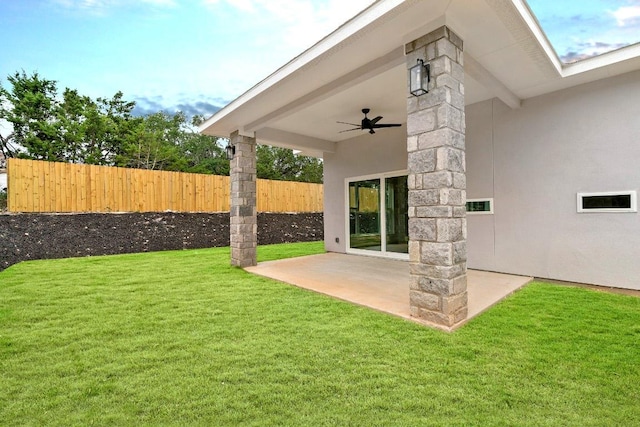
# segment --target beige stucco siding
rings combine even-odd
[[[345,182],[346,178],[403,170],[407,169],[406,133],[405,126],[399,128],[382,129],[372,135],[367,132],[359,131],[353,131],[358,137],[338,143],[336,152],[324,156],[324,197],[325,245],[327,250],[334,252],[345,252]],[[334,241],[339,237],[339,242]]]
[[[576,213],[576,192],[589,192],[631,190],[640,191],[640,110],[640,72],[635,72],[525,101],[521,109],[513,110],[495,99],[467,107],[468,161],[468,198],[483,197],[493,189],[495,213],[492,219],[478,216],[468,218],[469,250],[469,267],[517,273],[564,280],[640,289],[640,213]],[[493,161],[489,162],[485,153],[492,153]],[[495,229],[493,236],[489,229],[493,225]]]
[[[640,190],[640,72],[634,72],[524,101],[520,109],[511,109],[498,100],[486,101],[466,107],[467,163],[467,198],[493,197],[495,215],[468,215],[468,266],[472,268],[636,289],[640,289],[640,213],[576,213],[576,192]],[[328,251],[345,252],[344,178],[406,169],[406,128],[379,131],[374,135],[364,134],[357,138],[339,143],[336,153],[325,156],[325,238]]]

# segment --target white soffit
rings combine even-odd
[[[632,45],[588,59],[569,64],[565,64],[561,62],[534,15],[524,0],[485,0],[492,8],[519,42],[522,52],[535,61],[540,72],[544,73],[547,77],[541,80],[533,79],[528,85],[523,82],[508,81],[508,77],[503,79],[503,83],[516,85],[518,95],[524,99],[537,96],[597,80],[622,74],[640,69],[640,44]],[[497,61],[500,67],[504,67],[506,58]],[[494,63],[494,58],[487,56],[485,63]],[[507,64],[517,60],[514,56]],[[552,66],[554,73],[548,74]],[[521,21],[525,25],[519,25],[517,21]],[[505,3],[512,5],[510,9]],[[490,67],[494,72],[496,67]],[[520,78],[527,77],[525,73]]]
[[[520,106],[520,100],[640,68],[640,45],[563,67],[527,6],[522,0],[379,0],[324,39],[255,86],[206,121],[199,129],[204,133],[225,137],[237,129],[245,135],[261,137],[267,142],[292,148],[306,149],[314,153],[334,150],[332,143],[353,137],[356,132],[339,133],[349,127],[335,122],[340,121],[359,123],[362,117],[361,108],[371,108],[371,117],[384,116],[383,122],[406,123],[406,69],[403,45],[443,25],[447,25],[463,39],[465,48],[465,96],[467,105],[496,97],[513,108]],[[622,61],[615,64],[608,62],[613,60]]]

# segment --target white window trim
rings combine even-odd
[[[577,192],[577,213],[601,213],[605,212],[614,213],[630,213],[637,212],[637,192],[634,190],[630,190],[626,191],[619,191],[597,192]],[[597,196],[616,196],[619,195],[630,195],[630,208],[611,208],[589,209],[584,209],[582,201],[584,197]]]
[[[466,215],[493,215],[494,213],[494,199],[492,198],[476,198],[474,199],[467,199],[465,203],[465,210],[466,208],[466,202],[482,202],[487,201],[489,202],[490,210],[488,211],[466,211]]]

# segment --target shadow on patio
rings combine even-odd
[[[409,301],[409,287],[410,279],[408,262],[388,259],[335,253],[321,254],[261,263],[254,267],[247,267],[246,271],[351,302],[407,319],[417,321],[410,316]],[[473,270],[468,270],[468,315],[466,321],[479,314],[531,281],[531,277],[520,276]]]

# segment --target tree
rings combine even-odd
[[[0,136],[0,149],[6,157],[23,157],[41,160],[104,165],[112,165],[147,169],[180,171],[228,175],[230,165],[218,138],[199,134],[196,127],[204,121],[202,117],[196,116],[189,122],[182,112],[171,114],[162,111],[142,117],[135,117],[131,114],[136,103],[125,101],[122,92],[117,92],[111,99],[103,98],[93,99],[67,87],[59,97],[56,82],[42,78],[36,72],[29,76],[23,71],[9,76],[10,90],[0,86],[0,117],[13,125],[13,133],[5,137]],[[259,178],[278,180],[313,182],[322,183],[322,161],[311,157],[295,155],[292,150],[262,145],[257,146],[257,174]],[[24,152],[15,148],[23,147]]]
[[[203,116],[195,115],[191,121],[190,126],[184,126],[186,135],[181,146],[182,154],[187,161],[187,167],[186,171],[196,173],[204,173],[220,175],[229,175],[230,164],[226,157],[225,151],[219,144],[219,138],[200,134],[196,129],[204,120]]]
[[[300,163],[300,172],[298,176],[298,181],[304,182],[317,183],[323,183],[323,164],[322,160],[313,157],[305,156],[298,156],[298,160]]]
[[[276,180],[297,181],[318,183],[322,183],[323,166],[322,161],[312,157],[296,155],[292,150],[283,148],[258,144],[257,149],[257,178]]]
[[[9,138],[3,138],[3,147],[6,151],[9,142],[24,147],[32,158],[46,160],[62,160],[62,148],[57,137],[58,133],[55,118],[55,100],[57,93],[56,82],[41,78],[36,72],[30,77],[23,71],[9,76],[8,80],[11,85],[11,91],[0,86],[0,118],[5,119],[13,125],[13,132]]]
[[[9,158],[16,157],[19,151],[14,145],[13,138],[13,133],[11,133],[5,137],[0,134],[0,153],[2,153],[5,158]]]
[[[29,76],[23,71],[7,77],[12,89],[10,91],[0,86],[0,117],[11,123],[14,132],[0,141],[4,154],[8,157],[18,156],[41,160],[108,165],[114,164],[116,157],[122,153],[124,143],[141,121],[130,114],[136,103],[123,101],[123,95],[120,91],[111,99],[98,98],[95,102],[89,97],[80,95],[77,91],[66,88],[59,100],[55,81],[43,79],[36,72]],[[19,152],[14,148],[16,145],[24,148],[25,152]]]
[[[65,89],[63,96],[63,101],[59,106],[56,113],[56,118],[59,123],[59,133],[64,151],[63,155],[64,159],[73,163],[77,163],[81,162],[83,147],[83,142],[86,137],[85,126],[84,122],[87,114],[87,110],[92,107],[93,102],[87,97],[80,96],[76,90]]]
[[[58,124],[59,136],[63,150],[63,161],[88,164],[109,165],[115,164],[117,157],[123,154],[126,141],[132,136],[135,130],[141,123],[141,119],[133,117],[131,113],[136,103],[124,101],[122,92],[117,92],[112,99],[99,98],[95,101],[89,97],[79,95],[77,91],[66,88],[64,92],[62,102],[57,105],[55,112],[55,118]]]
[[[140,126],[136,128],[133,135],[129,139],[124,153],[118,158],[118,164],[124,166],[148,169],[159,169],[225,175],[229,175],[229,162],[225,157],[224,151],[218,144],[218,138],[199,134],[196,127],[203,119],[197,115],[189,124],[184,113],[179,112],[172,115],[165,112],[158,112],[144,117]]]
[[[144,169],[157,170],[170,170],[179,171],[184,169],[185,163],[181,157],[179,148],[182,136],[181,126],[185,119],[181,112],[171,116],[162,111],[145,116],[127,140],[123,152],[118,158],[117,163],[122,166]]]
[[[117,158],[123,154],[127,142],[142,123],[142,118],[135,117],[131,114],[135,106],[135,102],[125,101],[123,93],[119,91],[110,99],[98,98],[93,106],[87,112],[85,126],[86,137],[85,144],[85,163],[112,165],[116,163]]]

